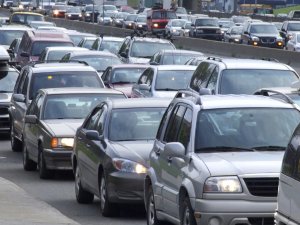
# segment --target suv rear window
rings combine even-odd
[[[69,46],[73,47],[74,45],[73,43],[69,42],[58,42],[42,41],[36,41],[38,42],[34,42],[31,52],[31,56],[39,56],[46,47],[63,46]]]
[[[177,17],[175,12],[173,11],[154,11],[152,15],[152,19],[176,19]]]
[[[103,85],[97,73],[96,72],[86,71],[74,71],[70,72],[65,72],[43,73],[33,74],[29,94],[29,99],[33,99],[37,93],[39,89],[53,88],[72,87],[90,87],[99,88],[103,87]]]

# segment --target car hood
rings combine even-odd
[[[280,36],[276,34],[266,34],[258,33],[254,33],[250,36],[263,37],[276,37],[276,38]]]
[[[131,97],[131,93],[133,84],[112,84],[111,87],[116,90],[123,92],[127,97]]]
[[[153,95],[155,95],[152,97],[165,98],[174,98],[177,92],[178,91],[155,91]]]
[[[280,173],[281,166],[284,153],[284,151],[276,152],[265,152],[261,151],[259,152],[242,152],[212,153],[201,153],[197,154],[200,159],[205,163],[212,176],[237,175],[251,174],[268,173]]]
[[[84,120],[85,119],[56,119],[54,120],[44,120],[45,125],[47,126],[49,130],[51,130],[54,135],[58,137],[71,137],[75,136],[75,135],[77,128],[81,126]]]
[[[3,103],[9,103],[11,101],[12,93],[0,93],[0,102]]]
[[[147,166],[147,162],[149,159],[149,155],[152,149],[154,141],[152,140],[141,140],[139,141],[119,141],[111,142],[111,144],[115,151],[118,157],[131,160],[142,164]]]
[[[139,64],[145,64],[149,63],[150,59],[151,58],[144,58],[140,57],[142,58],[130,57],[130,63]]]

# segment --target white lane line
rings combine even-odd
[[[0,155],[0,159],[6,159],[8,157],[1,157]]]

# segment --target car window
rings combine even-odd
[[[215,92],[216,88],[217,82],[219,72],[219,68],[216,66],[208,82],[207,87],[208,88],[214,93],[217,93]]]
[[[180,128],[178,132],[178,142],[182,143],[185,147],[187,150],[188,143],[189,145],[191,131],[192,121],[192,110],[188,108],[187,109],[182,120]]]
[[[29,80],[29,76],[26,76],[26,78],[23,85],[21,93],[25,96],[27,96],[28,84]]]
[[[59,46],[69,46],[73,47],[74,46],[73,43],[69,42],[54,42],[48,41],[46,42],[42,41],[36,41],[38,42],[34,42],[31,51],[31,55],[34,56],[39,56],[46,47]]]
[[[198,91],[200,90],[200,88],[206,87],[208,80],[214,70],[216,66],[215,64],[211,64],[207,62],[201,62],[194,73],[191,79],[190,86],[193,90]]]
[[[147,69],[143,72],[138,81],[138,84],[145,84],[147,79],[148,75],[149,74],[151,69],[149,69],[151,68]]]
[[[103,111],[103,108],[96,108],[90,116],[90,117],[86,123],[84,127],[85,129],[90,130],[96,130],[96,128],[97,122],[100,116]]]
[[[171,103],[168,107],[166,111],[163,116],[162,120],[161,120],[159,128],[157,134],[156,138],[158,139],[162,139],[161,138],[165,124],[166,124],[167,118],[168,118],[170,113],[173,108],[173,103]]]
[[[172,142],[177,141],[177,136],[180,125],[183,118],[184,112],[185,114],[186,107],[180,105],[178,106],[177,106],[173,112],[169,122],[168,125],[167,129],[165,133],[164,141],[167,142]]]
[[[100,116],[99,114],[99,118],[97,122],[96,129],[98,131],[99,135],[102,135],[103,134],[104,126],[105,119],[106,117],[107,107],[108,106],[104,105],[102,107],[102,111]]]
[[[35,115],[39,118],[41,110],[44,100],[45,96],[42,94],[38,96],[36,100],[36,108],[37,106],[36,110]]]
[[[100,41],[98,37],[94,42],[91,48],[93,50],[98,50],[99,42]]]

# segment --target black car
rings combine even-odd
[[[94,6],[92,5],[86,5],[82,11],[82,16],[81,20],[87,22],[92,22],[96,23],[98,22],[97,20],[99,13],[99,7],[95,5]],[[93,13],[94,15],[94,21],[93,18]]]
[[[205,17],[201,18],[197,18],[192,21],[191,28],[189,34],[190,37],[194,37],[201,38],[216,40],[222,40],[223,38],[223,36],[221,32],[221,28],[219,26],[218,19],[216,18],[212,18]]]
[[[160,121],[170,101],[167,99],[149,99],[145,101],[142,99],[125,99],[121,100],[113,99],[104,102],[98,105],[90,114],[86,119],[81,127],[77,131],[75,137],[74,150],[72,156],[72,160],[73,170],[75,174],[75,192],[78,203],[91,203],[95,195],[99,197],[101,202],[102,216],[111,216],[117,212],[117,207],[119,203],[130,203],[143,204],[143,183],[148,166],[147,162]]]
[[[248,24],[241,36],[242,40],[242,43],[245,44],[254,46],[258,46],[276,48],[282,49],[284,46],[284,41],[282,37],[280,35],[275,25],[271,23],[263,22],[254,22]]]

